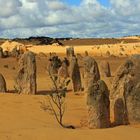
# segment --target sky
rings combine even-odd
[[[0,0],[0,38],[17,38],[15,37],[23,38],[33,36],[38,36],[61,37],[76,37],[80,38],[103,37],[103,38],[110,37],[116,37],[134,35],[140,35],[140,0]]]

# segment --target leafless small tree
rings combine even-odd
[[[50,71],[48,70],[47,69],[50,78],[52,82],[53,88],[52,86],[51,92],[47,97],[47,101],[43,103],[41,103],[41,108],[46,111],[49,111],[52,116],[53,114],[55,118],[60,125],[64,128],[70,128],[74,129],[74,127],[72,126],[67,126],[63,124],[63,119],[66,107],[65,98],[66,98],[67,88],[70,82],[70,80],[68,79],[64,79],[61,81],[58,76],[59,75],[52,75]]]

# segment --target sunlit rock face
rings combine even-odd
[[[135,123],[139,123],[140,121],[140,56],[136,55],[138,56],[133,56],[124,63],[118,70],[114,78],[111,91],[111,106],[113,110],[114,108],[114,117],[116,124],[122,124]]]

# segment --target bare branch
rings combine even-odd
[[[50,100],[49,99],[49,103],[53,112],[55,117],[59,124],[60,124],[60,122],[57,115],[55,110]]]
[[[50,90],[52,90],[52,94],[50,96],[46,96],[48,97],[49,108],[47,105],[45,105],[46,109],[44,110],[48,110],[53,112],[53,114],[55,117],[57,121],[62,127],[66,128],[63,124],[63,118],[65,111],[66,107],[65,109],[65,97],[66,91],[68,84],[67,80],[65,78],[62,82],[58,77],[58,75],[52,75],[52,74],[49,68],[46,68],[47,71],[52,82],[53,87],[54,88]]]

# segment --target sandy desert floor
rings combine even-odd
[[[47,140],[45,139],[52,140],[66,140],[64,139],[71,140],[78,140],[76,139],[86,140],[84,139],[90,140],[94,139],[101,140],[134,140],[139,140],[140,138],[140,125],[132,126],[120,126],[112,128],[99,130],[100,129],[96,129],[90,130],[85,127],[81,127],[81,121],[85,119],[86,117],[86,110],[85,101],[84,97],[78,97],[71,94],[69,96],[68,94],[67,109],[65,116],[65,123],[75,125],[77,128],[74,130],[61,128],[56,122],[53,117],[48,114],[48,113],[41,110],[40,105],[40,101],[43,101],[45,98],[45,96],[36,96],[20,95],[5,94],[1,94],[0,97],[0,107],[1,105],[0,112],[0,140]]]
[[[0,94],[0,140],[61,140],[78,140],[76,139],[85,140],[120,140],[140,140],[140,124],[135,125],[121,126],[111,128],[107,129],[93,129],[91,130],[86,127],[87,116],[86,99],[84,94],[78,95],[74,95],[72,91],[68,92],[66,100],[67,104],[67,108],[66,113],[64,119],[65,124],[73,125],[77,128],[74,130],[61,128],[57,123],[55,119],[47,112],[41,109],[41,102],[46,101],[46,93],[50,90],[51,84],[50,79],[49,79],[44,67],[46,66],[48,62],[47,58],[43,56],[38,55],[36,56],[37,62],[37,83],[38,95],[23,95],[11,94],[14,90],[14,78],[16,74],[17,62],[16,58],[10,58],[0,59],[0,71],[4,76],[6,80],[9,93],[4,94]],[[110,89],[111,82],[116,71],[119,66],[126,60],[128,56],[124,55],[123,57],[108,57],[101,56],[100,49],[89,46],[83,46],[81,47],[79,46],[75,48],[76,53],[81,53],[82,56],[85,50],[90,51],[90,55],[94,56],[99,65],[102,60],[106,60],[110,63],[112,74],[112,78],[106,78],[102,77],[103,81],[104,79]],[[38,53],[42,52],[45,53],[54,52],[59,53],[60,57],[64,57],[65,49],[67,49],[63,47],[57,48],[59,47],[51,47],[53,46],[47,47],[43,46],[43,47],[36,46],[29,49],[32,51]],[[135,54],[140,53],[140,49],[139,44],[130,44],[130,48],[128,43],[127,47],[123,52],[128,55],[131,54]],[[118,56],[120,52],[115,50],[118,50],[117,45],[111,49],[107,46],[102,47],[101,50],[105,54],[108,48],[110,52],[114,52]],[[82,61],[78,60],[81,68],[81,74],[83,70],[82,65]],[[71,84],[68,88],[71,89]],[[97,49],[99,51],[93,51]],[[134,47],[134,45],[137,46],[139,47]],[[96,56],[95,54],[100,54]]]
[[[85,53],[83,52],[88,51],[90,55],[97,56],[101,56],[105,57],[108,56],[107,53],[108,52],[111,54],[109,55],[113,55],[121,57],[127,57],[131,55],[140,53],[140,43],[129,43],[125,44],[119,44],[97,45],[93,46],[93,45],[84,46],[86,45],[81,45],[74,47],[76,53]],[[45,45],[47,46],[34,46],[30,48],[27,49],[36,53],[43,52],[43,53],[54,52],[62,54],[65,52],[66,52],[66,48],[70,46],[64,46],[66,47],[60,46],[53,46],[47,45],[49,46]]]

